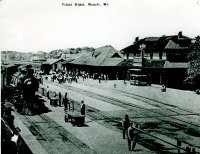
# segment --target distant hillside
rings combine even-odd
[[[96,49],[92,47],[81,47],[83,48],[77,47],[79,48],[72,48],[64,49],[60,49],[54,50],[49,53],[51,58],[59,58],[63,55],[61,54],[75,54],[83,52],[92,52]]]
[[[11,61],[15,61],[28,60],[26,61],[30,60],[30,59],[32,55],[32,53],[26,53],[14,51],[1,51],[1,62],[3,62],[7,63]]]
[[[81,47],[83,48],[78,47],[78,48],[59,49],[53,50],[49,53],[48,53],[41,51],[36,52],[38,53],[26,52],[10,51],[1,51],[1,62],[4,63],[8,63],[14,61],[31,61],[32,57],[37,55],[38,54],[44,54],[46,57],[51,58],[61,58],[62,54],[75,54],[83,52],[85,53],[86,52],[92,52],[96,49],[92,47]]]

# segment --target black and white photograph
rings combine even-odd
[[[200,0],[70,0],[0,0],[0,22],[1,88],[1,154],[7,154],[200,154]]]

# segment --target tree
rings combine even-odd
[[[60,49],[56,50],[54,50],[50,52],[50,57],[53,58],[60,58],[62,54],[62,50]]]
[[[194,40],[191,45],[191,49],[190,47],[191,52],[188,54],[189,66],[187,72],[188,76],[188,80],[190,80],[194,85],[196,89],[200,88],[200,36],[197,36]]]
[[[75,49],[77,53],[81,51],[81,48],[79,47]]]

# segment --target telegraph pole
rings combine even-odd
[[[146,48],[146,44],[141,44],[140,47],[141,52],[141,56],[142,68],[144,65],[144,49]]]
[[[5,58],[4,63],[6,63],[7,56],[7,52],[5,50]]]

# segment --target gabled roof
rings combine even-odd
[[[188,49],[190,45],[191,38],[185,36],[181,34],[181,35],[162,36],[160,37],[147,37],[143,39],[138,40],[138,41],[131,45],[121,50],[122,51],[129,53],[136,53],[140,52],[139,47],[142,44],[146,44],[146,49],[145,47],[146,52],[154,50],[161,51],[165,49]]]
[[[62,64],[66,64],[73,61],[74,59],[69,58],[69,59],[64,60],[62,63]]]
[[[159,37],[146,37],[145,40],[147,42],[154,42],[159,40]]]
[[[107,58],[99,65],[102,66],[116,66],[123,61],[123,58]]]
[[[111,46],[110,45],[108,46],[104,46],[99,48],[95,50],[93,56],[89,62],[88,65],[97,66],[115,66],[122,61],[123,61],[123,57],[122,53],[118,51]],[[115,58],[118,57],[120,58]]]
[[[139,45],[143,43],[144,43],[144,39],[141,39],[136,42],[133,42],[135,43],[125,48],[120,50],[121,51],[128,52],[132,51],[131,52],[135,53],[139,51]]]
[[[91,58],[91,57],[87,55],[84,55],[70,62],[72,64],[83,65],[87,65]]]
[[[120,52],[116,50],[111,46],[104,46],[95,50],[93,54],[91,55],[84,55],[68,63],[79,65],[83,65],[96,66],[116,66],[123,61],[123,56]]]
[[[132,67],[133,66],[132,63],[133,63],[132,60],[124,60],[117,65],[117,66],[124,67]]]
[[[188,49],[188,47],[182,47],[177,43],[173,42],[175,41],[170,40],[166,46],[165,49]]]

